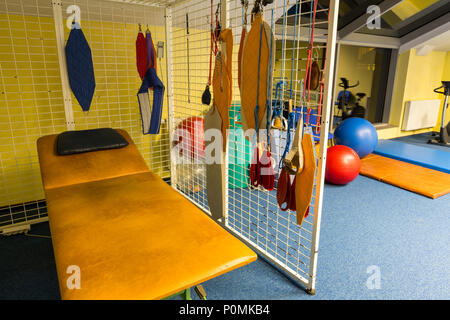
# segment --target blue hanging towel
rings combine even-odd
[[[93,97],[96,85],[95,80],[93,64],[91,50],[87,41],[78,23],[74,23],[67,41],[65,49],[69,82],[73,93],[84,111],[89,111]]]
[[[158,77],[154,68],[149,68],[144,78],[140,89],[137,95],[139,103],[142,123],[143,127],[143,134],[159,134],[161,122],[163,103],[165,88],[162,82]],[[151,107],[149,93],[149,88],[153,88],[153,108]]]

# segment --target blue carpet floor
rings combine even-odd
[[[261,259],[249,265],[204,283],[209,299],[263,299],[287,300],[296,299],[450,299],[450,239],[449,235],[450,223],[448,212],[450,205],[450,194],[434,201],[404,190],[363,177],[358,177],[354,182],[344,187],[326,185],[317,274],[317,295],[310,296],[268,264]],[[0,299],[59,299],[57,279],[50,239],[32,238],[21,235],[0,239]],[[371,274],[366,272],[371,265],[379,269],[381,280],[379,289],[369,289],[366,283]],[[49,234],[48,224],[41,224],[32,227],[31,233]]]

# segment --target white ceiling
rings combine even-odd
[[[421,48],[425,46],[429,46],[432,51],[450,51],[450,30],[447,31],[423,43],[419,46],[416,48]]]

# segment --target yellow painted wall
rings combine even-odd
[[[181,121],[192,116],[200,116],[207,111],[208,107],[202,104],[201,98],[208,81],[210,57],[210,33],[209,29],[202,30],[190,29],[188,38],[186,32],[186,28],[174,27],[172,30],[173,77],[174,99],[174,115],[176,121]],[[189,42],[189,56],[187,50]],[[213,63],[212,70],[214,70],[214,56]],[[209,92],[213,93],[212,86]]]
[[[446,52],[446,58],[443,73],[442,80],[445,81],[450,81],[450,52]],[[448,108],[446,112],[445,124],[448,124],[450,121],[450,111]],[[439,122],[435,128],[434,127],[434,131],[439,131],[441,126],[441,115],[439,118]],[[441,94],[441,101],[442,99],[441,108],[439,114],[440,115],[442,114],[442,110],[445,97]]]
[[[43,199],[43,194],[36,148],[36,141],[40,136],[66,131],[62,91],[53,18],[21,15],[12,15],[0,14],[0,207]],[[129,132],[152,170],[162,176],[169,176],[169,142],[167,121],[162,124],[161,134],[157,136],[142,135],[140,113],[136,95],[141,83],[136,66],[135,42],[138,28],[135,24],[116,22],[83,20],[82,28],[92,50],[96,82],[96,88],[90,113],[83,113],[75,97],[72,98],[76,130],[104,127],[123,128]],[[158,41],[165,41],[165,29],[161,26],[149,26],[155,46]],[[166,85],[167,79],[165,58],[158,62],[158,73]],[[163,119],[168,119],[167,102],[165,98]],[[66,40],[70,32],[66,29]]]
[[[0,206],[38,200],[43,198],[36,147],[36,140],[41,136],[65,130],[65,122],[62,92],[57,55],[56,42],[53,19],[0,14],[0,155]]]
[[[373,48],[352,46],[348,45],[341,45],[340,48],[339,59],[337,67],[337,74],[335,91],[336,93],[336,99],[338,93],[343,89],[339,87],[340,79],[343,77],[348,79],[351,85],[355,84],[359,81],[360,83],[358,87],[349,90],[355,95],[359,92],[366,93],[367,96],[361,101],[363,106],[367,107],[367,99],[372,95],[372,85],[375,68],[375,63],[376,53]],[[335,112],[337,115],[337,108],[335,108]]]
[[[432,91],[441,85],[444,75],[448,53],[444,52],[434,51],[430,52],[427,56],[416,56],[415,48],[400,55],[397,69],[390,119],[390,125],[395,127],[379,131],[379,135],[381,139],[386,139],[432,131],[433,129],[427,129],[412,131],[402,131],[401,128],[405,109],[407,101],[441,99],[439,95]]]
[[[450,52],[431,51],[427,56],[417,56],[415,50],[413,49],[400,55],[398,61],[390,119],[389,123],[391,127],[378,130],[380,139],[390,139],[396,137],[409,135],[431,131],[438,131],[440,124],[440,116],[436,128],[405,132],[401,130],[404,113],[407,101],[420,100],[443,99],[443,97],[433,92],[433,90],[441,85],[441,80],[450,79]],[[372,81],[374,72],[375,54],[374,49],[354,46],[341,45],[337,69],[336,90],[336,94],[343,89],[338,87],[341,77],[345,77],[350,80],[350,85],[359,80],[361,84],[356,88],[351,92],[365,92],[370,98],[372,87]],[[446,122],[450,121],[450,112],[447,112],[447,118]],[[362,104],[366,106],[368,100],[364,99]]]
[[[401,125],[401,119],[403,112],[403,107],[405,99],[405,90],[407,83],[407,77],[409,65],[410,61],[411,51],[408,51],[399,55],[397,65],[396,76],[394,86],[390,116],[390,124],[397,127]]]

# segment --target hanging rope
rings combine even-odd
[[[213,24],[213,0],[211,0],[211,18],[210,25],[211,39],[210,58],[209,71],[208,86],[210,86],[212,82],[212,65],[214,46],[215,40]]]
[[[320,97],[318,107],[317,115],[316,128],[315,132],[317,135],[321,133],[320,119],[322,112],[323,97],[324,91],[324,78],[323,71],[321,76],[320,93]],[[325,70],[327,65],[326,56],[327,52],[325,48],[323,57],[324,61],[323,70]],[[328,11],[328,15],[327,19],[329,25],[329,13]]]
[[[260,82],[260,72],[261,56],[262,38],[263,28],[263,24],[261,24],[260,34],[259,49],[258,63],[257,88],[257,99],[254,114],[255,112],[255,126],[257,134],[258,135],[259,128],[258,117],[259,107],[260,109],[259,102]]]
[[[248,0],[241,0],[242,8],[242,24],[243,28],[242,29],[240,42],[238,54],[238,81],[239,89],[241,89],[242,65],[242,57],[244,44],[247,33],[247,16],[248,4],[249,4]]]
[[[263,23],[261,23],[260,35],[259,48],[258,67],[257,84],[257,96],[256,105],[254,111],[255,120],[256,138],[256,148],[255,161],[251,164],[250,175],[250,179],[253,187],[258,187],[260,182],[260,167],[259,148],[258,144],[259,138],[258,140],[259,131],[258,114],[260,106],[259,105],[260,80],[260,75],[261,53],[262,41]]]
[[[269,60],[269,78],[267,97],[267,101],[266,120],[267,150],[264,151],[261,160],[261,174],[260,172],[261,179],[261,183],[264,188],[269,191],[273,190],[275,186],[275,173],[273,167],[274,162],[271,156],[271,150],[270,127],[270,123],[272,96],[272,75],[273,43],[273,12],[273,8],[272,10],[270,35],[271,39],[270,43]]]
[[[282,86],[284,86],[288,84],[284,81],[282,80],[276,84],[275,95],[275,104],[273,108],[274,109],[273,114],[273,118],[281,117],[282,115],[282,104],[281,100],[282,96],[282,90],[283,90]]]
[[[307,109],[307,119],[306,124],[310,126],[310,119],[311,111],[310,102],[311,80],[312,53],[313,53],[314,40],[315,22],[317,10],[317,0],[311,0],[310,17],[310,38],[309,42],[307,62],[306,71],[307,85],[308,95],[307,100],[308,104]],[[318,112],[316,122],[316,134],[317,132],[317,127],[319,127],[320,120],[319,119],[319,109]],[[303,93],[303,99],[307,98],[306,97],[306,89]],[[323,88],[321,83],[321,96],[323,92]],[[322,102],[319,102],[319,106],[320,104]],[[322,98],[319,99],[322,100]]]
[[[311,0],[310,17],[310,38],[308,50],[307,64],[306,73],[307,80],[308,96],[308,103],[310,100],[311,77],[312,51],[314,44],[315,19],[316,18],[317,6],[317,0]],[[314,2],[314,11],[312,10],[313,4]],[[305,96],[302,97],[305,98]]]
[[[279,166],[280,170],[283,166],[283,162],[287,155],[289,151],[291,143],[291,131],[294,126],[295,114],[294,110],[289,110],[288,122],[286,147],[280,160]],[[291,72],[290,95],[290,100],[292,100],[293,92],[293,82],[294,66],[295,58],[294,60],[295,52],[295,44],[297,36],[297,28],[296,28],[298,21],[298,16],[299,0],[297,0],[296,3],[295,13],[294,32],[293,46],[292,51]]]
[[[297,0],[296,5],[295,15],[294,30],[294,35],[292,52],[291,67],[291,73],[290,92],[290,99],[292,99],[293,95],[293,91],[294,73],[295,51],[295,44],[297,36],[297,28],[296,28],[298,21],[298,7],[299,3],[297,2],[300,0]]]
[[[275,102],[273,114],[273,118],[275,122],[279,119],[280,123],[278,129],[282,129],[282,124],[283,106],[281,101],[284,96],[284,90],[283,86],[285,86],[288,84],[283,80],[284,70],[284,61],[283,57],[285,50],[285,44],[286,40],[285,31],[285,27],[287,23],[286,4],[286,0],[284,0],[283,11],[285,12],[283,20],[282,39],[282,49],[281,54],[282,52],[281,60],[282,58],[281,65],[281,76],[280,80],[276,85],[275,98]]]
[[[212,69],[213,55],[217,57],[218,49],[218,38],[216,35],[218,29],[220,29],[220,25],[218,21],[217,22],[218,16],[219,6],[216,13],[216,29],[214,29],[213,24],[214,19],[213,6],[213,0],[211,0],[211,14],[210,29],[211,37],[210,35],[211,40],[210,55],[209,72],[208,81],[205,90],[202,95],[202,103],[209,106],[211,102],[211,98],[210,87],[212,83]]]
[[[270,57],[269,64],[269,81],[267,97],[267,106],[266,117],[267,126],[266,130],[267,138],[267,145],[269,152],[271,147],[270,134],[270,127],[271,119],[270,119],[272,112],[272,63],[273,43],[273,39],[272,34],[274,25],[273,20],[273,10],[272,8],[271,19],[271,34],[270,49],[269,53]]]

